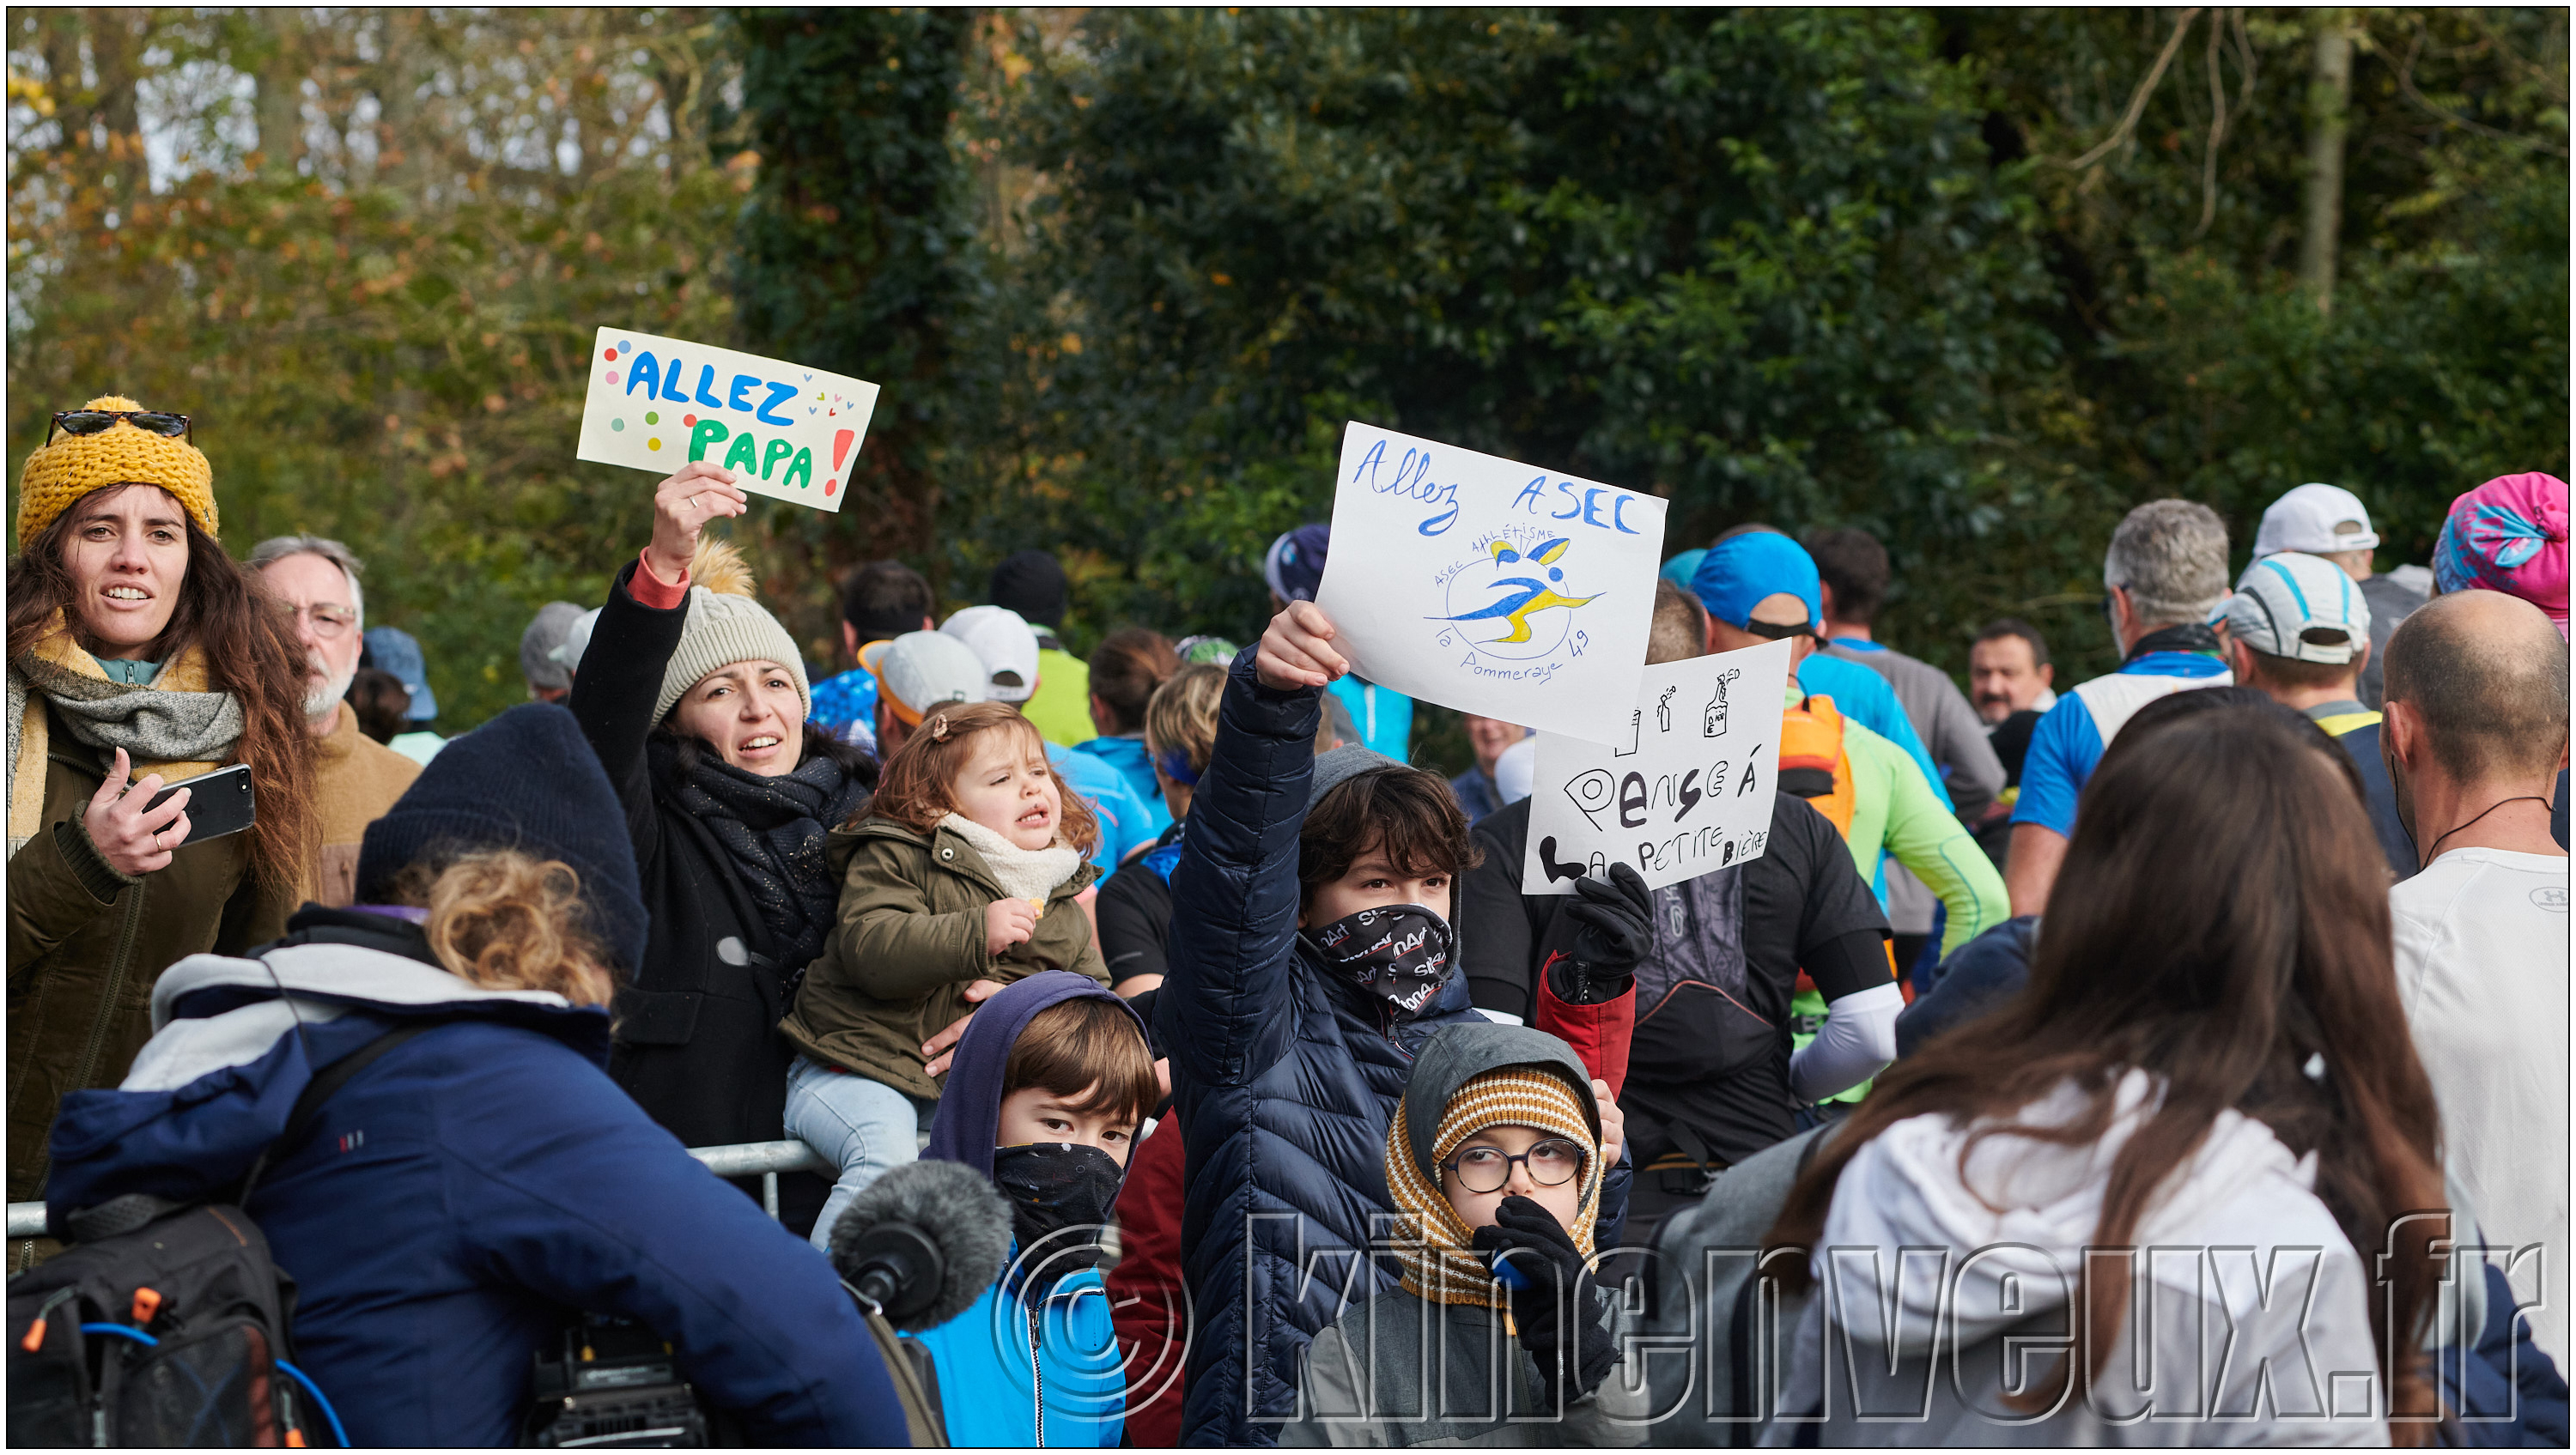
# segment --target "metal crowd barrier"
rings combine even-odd
[[[778,1217],[778,1175],[786,1172],[811,1171],[833,1176],[839,1169],[800,1140],[788,1140],[691,1148],[689,1153],[722,1177],[761,1176],[763,1207],[772,1218]],[[10,1239],[46,1237],[46,1205],[39,1201],[8,1203],[5,1236]]]

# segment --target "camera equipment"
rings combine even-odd
[[[527,1443],[540,1448],[697,1448],[716,1444],[711,1421],[691,1386],[679,1376],[671,1347],[648,1328],[631,1320],[587,1313],[564,1331],[559,1349],[536,1354],[534,1393]]]

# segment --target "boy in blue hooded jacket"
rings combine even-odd
[[[963,1314],[914,1337],[931,1352],[948,1438],[955,1447],[1118,1446],[1124,1427],[1125,1378],[1102,1277],[1098,1234],[1110,1218],[1140,1123],[1161,1096],[1142,1023],[1123,1000],[1083,974],[1045,970],[1013,983],[981,1003],[956,1046],[923,1159],[957,1161],[989,1177],[1011,1203],[1015,1221],[1012,1258],[1000,1277]]]

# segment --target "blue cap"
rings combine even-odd
[[[1805,604],[1809,622],[1821,629],[1823,615],[1818,571],[1811,556],[1795,540],[1773,531],[1762,529],[1727,538],[1710,547],[1694,571],[1691,588],[1714,618],[1738,629],[1747,628],[1753,608],[1766,597],[1780,593],[1796,594]]]
[[[1311,522],[1276,538],[1264,562],[1264,575],[1271,591],[1283,601],[1314,601],[1325,566],[1329,548],[1330,526]]]
[[[366,630],[363,639],[371,666],[396,676],[410,695],[410,705],[406,715],[408,722],[425,722],[435,719],[438,714],[435,697],[426,678],[424,654],[414,637],[398,628],[381,626]]]
[[[1702,548],[1683,552],[1666,561],[1658,572],[1660,577],[1686,589],[1692,588],[1698,566],[1707,554],[1706,549]]]

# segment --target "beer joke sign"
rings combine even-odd
[[[879,391],[873,383],[759,356],[605,326],[596,333],[577,454],[582,460],[628,466],[666,475],[692,460],[711,460],[731,471],[746,492],[788,500],[826,511],[838,511]]]
[[[1572,894],[1579,876],[1605,876],[1609,864],[1628,863],[1654,888],[1685,881],[1763,854],[1770,829],[1790,644],[1781,640],[1742,650],[1646,667],[1635,703],[1614,744],[1604,745],[1552,733],[1539,735],[1522,887],[1527,894]]]

